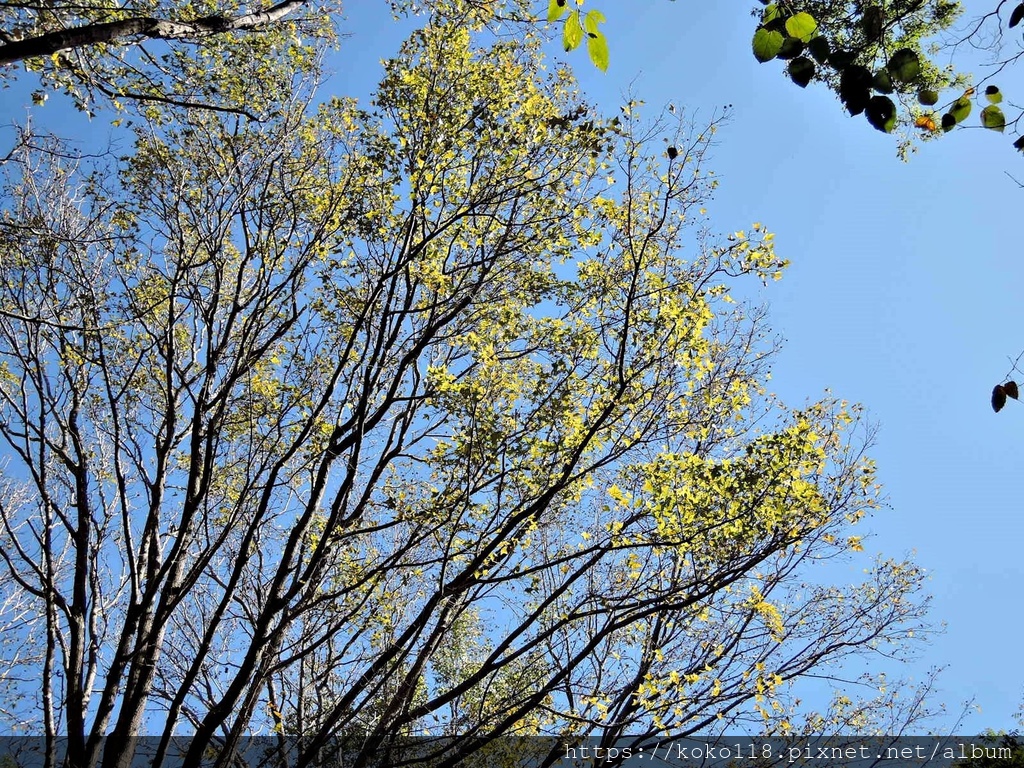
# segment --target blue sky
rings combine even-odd
[[[778,62],[760,66],[749,52],[753,25],[741,3],[673,3],[666,0],[587,0],[606,14],[612,65],[605,75],[592,68],[581,51],[571,56],[588,98],[609,114],[617,110],[627,88],[646,101],[652,114],[669,101],[702,119],[724,104],[733,104],[732,119],[721,132],[711,165],[723,182],[709,208],[714,226],[727,233],[761,220],[775,232],[777,252],[793,263],[784,279],[763,292],[776,330],[788,341],[774,368],[775,390],[792,406],[820,396],[826,387],[844,399],[863,403],[881,428],[874,453],[892,508],[873,517],[867,549],[897,556],[909,553],[932,574],[933,620],[947,625],[907,672],[920,679],[934,666],[945,666],[938,696],[948,705],[950,728],[969,698],[980,708],[958,731],[1011,727],[1024,691],[1024,655],[1015,650],[1024,631],[1018,586],[1024,582],[1018,444],[1024,405],[1012,402],[997,416],[988,405],[989,394],[1024,348],[1024,326],[1015,319],[1024,270],[1017,252],[1016,218],[1024,193],[1004,172],[1024,179],[1024,157],[1013,152],[1009,139],[979,128],[959,130],[925,146],[906,164],[898,160],[895,140],[872,129],[863,118],[848,118],[832,94],[816,86],[803,91],[787,81]],[[383,0],[351,0],[343,30],[351,34],[331,64],[336,71],[328,92],[366,97],[376,80],[381,58],[393,54],[403,26],[392,22]],[[57,99],[31,111],[38,122],[71,120]],[[109,127],[102,116],[90,125],[75,117],[83,134],[107,136]],[[19,107],[29,84],[26,80],[0,100]],[[1010,100],[1021,69],[997,81]],[[967,16],[991,10],[994,3],[970,1]],[[867,561],[850,563],[852,580]]]
[[[749,54],[752,25],[732,3],[675,4],[662,0],[626,5],[590,0],[607,14],[613,64],[607,75],[585,70],[581,56],[576,63],[587,91],[602,104],[613,103],[630,84],[653,108],[668,100],[708,115],[716,105],[733,104],[733,120],[721,133],[712,165],[723,182],[710,209],[713,222],[725,232],[761,220],[777,233],[777,253],[793,262],[784,280],[765,291],[775,329],[788,341],[774,368],[775,390],[793,405],[817,396],[827,387],[840,397],[865,404],[881,428],[874,452],[892,508],[875,516],[869,526],[876,535],[866,547],[896,556],[909,552],[932,574],[933,620],[946,623],[946,633],[934,638],[912,670],[919,679],[932,666],[948,667],[938,681],[953,722],[968,698],[982,710],[968,718],[960,731],[1011,727],[1024,690],[1024,655],[1015,650],[1023,633],[1019,588],[1024,579],[1018,442],[1024,410],[1014,402],[996,416],[988,397],[1024,346],[1024,333],[1015,319],[1024,270],[1016,252],[1015,218],[1024,196],[1005,171],[1024,178],[1024,159],[1013,151],[1007,138],[980,128],[957,131],[923,147],[907,164],[898,161],[894,139],[845,114],[831,93],[820,87],[802,91],[787,80],[777,62],[761,65]],[[1012,71],[996,82],[1009,94],[1021,72]],[[992,9],[974,1],[965,17]]]
[[[604,75],[591,66],[582,50],[570,55],[586,96],[610,115],[630,91],[645,101],[652,116],[669,102],[704,120],[724,104],[734,105],[709,166],[722,181],[709,210],[713,226],[726,233],[762,221],[776,233],[776,253],[793,262],[784,279],[761,293],[771,308],[772,325],[787,342],[773,369],[774,390],[793,406],[821,396],[826,387],[839,397],[864,404],[881,429],[873,452],[891,507],[871,519],[867,554],[910,555],[931,573],[932,621],[945,627],[903,672],[921,682],[933,667],[944,667],[936,698],[947,706],[948,716],[932,723],[936,731],[953,729],[968,700],[974,702],[957,733],[1012,728],[1024,693],[1024,655],[1017,650],[1024,631],[1019,589],[1024,580],[1018,444],[1024,405],[1012,402],[997,416],[988,404],[990,395],[1024,347],[1024,326],[1015,321],[1024,263],[1017,255],[1016,218],[1024,193],[1005,173],[1024,179],[1024,157],[1013,151],[1010,138],[978,127],[958,130],[924,146],[905,163],[898,158],[896,140],[871,128],[863,117],[849,118],[832,93],[821,87],[798,88],[785,77],[781,63],[759,64],[749,51],[753,25],[741,3],[673,3],[666,0],[586,0],[606,15],[612,65]],[[392,52],[401,35],[381,2],[351,2],[345,29],[353,34],[343,45],[330,86],[339,93],[366,95],[378,60]],[[1022,70],[1012,70],[995,81],[1011,101]],[[969,0],[963,21],[991,10],[995,4]],[[962,49],[954,61],[981,74],[984,59],[967,60],[971,50]],[[858,580],[866,559],[847,564],[849,581]],[[565,58],[557,45],[550,45],[552,58]]]

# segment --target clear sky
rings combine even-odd
[[[844,399],[863,403],[881,427],[874,454],[892,506],[871,519],[868,549],[899,557],[910,552],[932,574],[933,622],[947,625],[907,671],[920,680],[931,667],[943,666],[939,695],[949,709],[949,727],[969,699],[982,709],[957,730],[962,733],[1015,726],[1013,715],[1024,695],[1024,654],[1016,650],[1024,633],[1020,596],[1024,565],[1019,438],[1024,422],[1024,404],[1011,402],[1001,414],[992,413],[988,396],[1024,347],[1024,324],[1017,321],[1018,290],[1024,283],[1024,260],[1018,255],[1018,218],[1024,194],[1005,172],[1024,180],[1024,157],[1013,152],[1008,138],[979,128],[961,130],[922,147],[907,164],[898,160],[895,140],[872,129],[862,117],[848,118],[831,93],[814,85],[804,91],[787,81],[778,62],[759,65],[749,51],[753,26],[743,4],[624,0],[587,0],[606,14],[612,66],[606,75],[594,70],[581,50],[571,56],[588,98],[612,114],[630,87],[654,112],[669,101],[707,119],[718,106],[733,104],[733,119],[721,132],[711,165],[723,182],[710,209],[713,225],[726,233],[762,221],[776,233],[777,253],[793,263],[783,280],[764,291],[775,329],[788,341],[774,368],[775,389],[791,406],[820,397],[826,387]],[[343,30],[351,34],[330,64],[336,71],[330,92],[365,97],[376,81],[380,58],[393,54],[403,26],[392,22],[384,0],[350,0]],[[103,115],[88,126],[55,100],[31,110],[35,121],[102,137],[111,131]],[[1020,67],[997,81],[1009,98],[1024,90]],[[0,96],[20,116],[29,80]],[[970,0],[967,15],[990,11],[995,3]],[[854,580],[864,562],[849,565]]]

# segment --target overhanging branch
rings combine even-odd
[[[262,10],[233,17],[218,15],[208,16],[189,21],[175,21],[146,17],[139,17],[110,22],[88,24],[0,45],[0,65],[10,64],[28,58],[50,55],[59,51],[101,44],[133,44],[140,39],[196,40],[232,31],[246,30],[268,25],[278,21],[305,4],[307,0],[285,0]]]

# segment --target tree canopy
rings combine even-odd
[[[904,152],[916,139],[930,139],[967,124],[972,112],[977,126],[1002,133],[1007,127],[1017,128],[1020,112],[1007,117],[1003,109],[1003,91],[992,81],[1018,60],[1024,48],[1007,55],[1002,48],[1005,36],[1024,20],[1024,2],[1015,6],[1004,16],[1007,5],[1002,3],[957,35],[953,24],[961,17],[962,5],[952,0],[897,0],[893,2],[800,2],[761,0],[762,9],[753,11],[755,22],[751,44],[752,54],[760,63],[784,62],[786,75],[801,89],[818,82],[834,92],[850,116],[863,115],[876,130],[900,133]],[[549,0],[548,21],[561,21],[563,46],[567,52],[577,49],[585,39],[591,62],[604,71],[610,62],[607,39],[598,26],[606,20],[598,9],[584,10],[584,1]],[[992,52],[995,73],[977,82],[954,64],[939,64],[940,54],[965,43]],[[1024,136],[1014,140],[1013,147],[1024,151]]]
[[[270,97],[291,87],[284,72],[275,72],[266,64],[284,50],[291,62],[307,69],[318,45],[336,39],[335,18],[342,9],[332,1],[288,0],[251,7],[234,1],[197,4],[189,0],[136,0],[113,7],[98,2],[53,7],[17,2],[0,4],[0,66],[20,62],[43,78],[35,97],[42,102],[53,88],[71,94],[83,109],[92,110],[99,100],[120,106],[127,102],[167,102],[214,109],[246,110],[247,86],[263,87]],[[1020,115],[1004,115],[1002,90],[987,77],[976,86],[968,74],[938,62],[937,43],[950,40],[950,32],[962,9],[955,0],[899,0],[884,3],[763,0],[754,12],[751,51],[761,63],[784,62],[786,75],[801,88],[817,81],[832,90],[850,115],[863,115],[875,129],[902,134],[904,149],[912,139],[936,137],[974,118],[980,126],[1000,132],[1017,124]],[[581,0],[548,0],[547,22],[560,22],[560,42],[567,52],[584,46],[593,64],[605,71],[611,62],[603,12]],[[1003,3],[954,41],[993,49],[999,74],[1021,55],[1000,55],[1002,37],[1024,19],[1024,2],[1004,14]],[[530,34],[537,9],[524,0],[474,1],[461,4],[477,19],[486,17],[517,25],[517,34]],[[420,11],[420,5],[409,0],[391,1],[396,12]],[[171,42],[169,53],[150,52],[150,42]],[[1024,137],[1013,144],[1024,150]]]
[[[809,675],[828,677],[849,657],[899,654],[926,631],[922,572],[910,561],[878,559],[858,585],[816,583],[815,564],[864,551],[855,525],[881,504],[861,410],[834,397],[787,409],[767,392],[774,345],[762,308],[732,298],[739,280],[776,281],[787,266],[762,223],[716,237],[702,208],[715,185],[703,165],[714,127],[645,119],[634,102],[611,120],[586,103],[567,68],[546,69],[539,38],[490,35],[480,4],[444,3],[388,62],[371,105],[338,96],[317,102],[316,55],[295,62],[287,46],[254,63],[294,82],[288,91],[251,90],[243,112],[148,100],[132,126],[132,152],[83,158],[56,137],[38,136],[11,151],[0,201],[0,624],[5,648],[0,679],[6,724],[44,735],[50,766],[63,743],[73,765],[129,766],[140,733],[155,736],[160,765],[187,735],[181,765],[227,765],[248,735],[289,737],[308,766],[339,736],[354,736],[353,765],[371,765],[410,735],[443,737],[422,764],[455,765],[506,736],[644,740],[733,728],[776,734],[867,728],[900,712],[895,689],[861,701],[839,692],[831,708],[807,709],[787,686]],[[233,65],[214,56],[211,82]]]
[[[40,77],[40,87],[32,97],[41,104],[54,89],[71,96],[80,109],[92,112],[102,103],[114,106],[163,104],[241,112],[256,118],[252,103],[271,104],[294,87],[293,74],[311,69],[312,59],[324,43],[335,40],[334,15],[341,7],[328,1],[290,0],[255,7],[233,0],[224,2],[181,0],[133,0],[115,5],[96,1],[71,4],[0,3],[0,78],[13,76],[16,62]],[[163,44],[150,51],[150,43]]]

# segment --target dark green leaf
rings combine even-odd
[[[938,101],[939,95],[936,91],[928,89],[923,89],[918,92],[918,99],[919,103],[925,106],[934,106]]]
[[[752,43],[753,52],[755,57],[759,62],[764,63],[775,58],[781,49],[784,39],[781,33],[761,27],[755,33]]]
[[[870,71],[865,66],[853,65],[844,69],[841,76],[839,94],[851,115],[857,115],[864,111],[871,97],[870,90],[873,77]]]
[[[876,72],[872,80],[872,88],[879,93],[889,94],[894,91],[892,80],[887,70],[883,69]]]
[[[847,51],[837,50],[831,52],[828,57],[828,63],[836,69],[844,69],[852,64],[856,57],[854,53]]]
[[[812,38],[817,28],[817,23],[813,16],[805,12],[800,12],[786,20],[786,30],[791,36],[807,42]]]
[[[985,88],[985,93],[986,99],[993,104],[997,104],[1001,102],[1003,97],[998,87],[991,85]]]
[[[797,57],[803,52],[804,44],[801,40],[791,37],[787,37],[783,39],[783,44],[777,56],[780,59],[792,59]]]
[[[995,131],[1003,132],[1006,123],[1004,114],[1000,108],[993,104],[984,108],[981,113],[981,119],[984,127]]]
[[[1024,152],[1024,135],[1016,140],[1013,145],[1016,150]]]
[[[788,66],[788,73],[793,82],[802,88],[807,86],[812,79],[815,73],[815,65],[811,60],[805,57],[800,57],[792,60]]]
[[[908,83],[914,80],[920,74],[921,68],[919,57],[913,50],[905,48],[896,51],[890,59],[888,63],[887,67],[892,77],[897,80],[904,83]]]
[[[998,413],[1006,404],[1006,394],[1002,386],[1003,385],[996,385],[993,389],[991,399],[991,404],[994,411]]]
[[[883,31],[883,18],[881,9],[877,6],[871,6],[865,9],[861,22],[861,26],[867,41],[872,43],[877,42],[881,39]]]
[[[949,113],[947,113],[942,116],[941,125],[942,129],[947,132],[953,129],[957,122],[954,116]]]
[[[812,39],[807,45],[808,51],[811,55],[819,64],[823,64],[828,60],[829,54],[829,45],[827,39],[821,35]]]
[[[888,133],[892,132],[896,122],[896,110],[895,105],[891,99],[886,96],[874,96],[869,101],[866,107],[865,113],[868,120],[871,125],[880,131]]]

